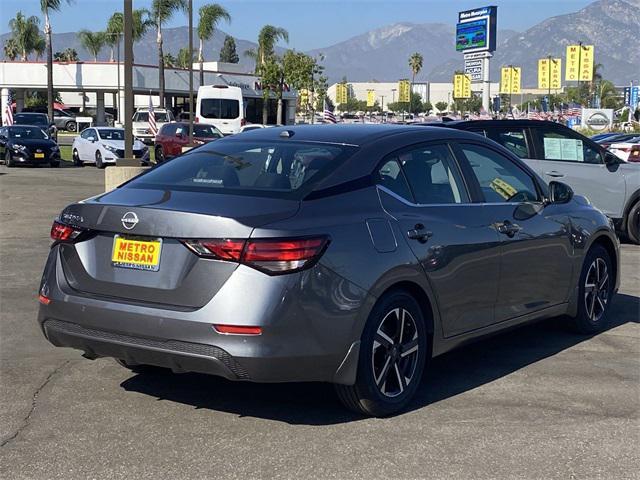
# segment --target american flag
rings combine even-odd
[[[148,122],[149,126],[150,133],[155,136],[158,132],[153,105],[151,96],[149,96]]]
[[[5,111],[1,113],[3,113],[3,124],[4,126],[8,126],[13,125],[13,121],[12,100],[11,92],[9,92],[5,109]]]
[[[326,122],[333,123],[333,124],[337,123],[336,117],[335,116],[332,110],[330,108],[325,98],[323,105],[323,117]]]

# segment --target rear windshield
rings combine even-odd
[[[230,99],[202,99],[200,107],[200,115],[205,118],[218,119],[237,119],[240,115],[240,104],[238,100]]]
[[[14,117],[14,123],[18,124],[37,125],[49,125],[48,118],[45,114],[16,114]]]
[[[338,165],[355,152],[355,147],[309,143],[300,143],[281,141],[243,141],[228,139],[223,139],[187,153],[157,167],[128,183],[126,187],[141,188],[159,188],[167,190],[206,191],[214,193],[227,193],[237,195],[248,195],[292,199],[300,199],[310,192],[317,181],[328,174]]]
[[[154,116],[156,122],[167,122],[171,121],[170,116],[167,112],[159,112],[155,111]],[[142,112],[135,112],[133,120],[135,122],[148,122],[149,119],[149,115],[147,111]]]

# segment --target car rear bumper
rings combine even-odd
[[[176,308],[136,303],[74,291],[65,280],[55,246],[47,263],[41,289],[51,301],[48,305],[41,304],[38,319],[45,336],[54,346],[75,348],[85,353],[87,357],[112,357],[124,360],[130,364],[146,364],[169,368],[177,372],[197,372],[221,376],[231,380],[245,380],[259,382],[318,381],[353,383],[353,376],[341,376],[340,370],[354,342],[359,340],[362,325],[374,301],[363,291],[320,265],[308,271],[280,277],[270,277],[247,267],[240,267],[207,305],[198,309]],[[253,336],[219,334],[212,324],[257,325],[262,326],[262,334]],[[251,291],[237,292],[243,283],[251,283]],[[345,302],[345,294],[349,294],[349,303]]]

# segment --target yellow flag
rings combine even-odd
[[[512,67],[511,80],[511,94],[517,94],[521,93],[521,67]]]
[[[409,80],[400,80],[398,84],[398,102],[405,103],[410,103],[410,84]]]
[[[469,75],[461,74],[454,74],[454,87],[453,98],[458,99],[462,99],[471,98],[471,79]]]
[[[501,70],[500,93],[503,94],[511,94],[511,67],[502,67]]]
[[[336,86],[336,103],[338,104],[342,104],[347,103],[348,99],[348,92],[347,85],[342,83]]]
[[[583,45],[581,49],[580,63],[579,81],[592,81],[593,77],[594,57],[594,46],[592,45],[587,46]]]
[[[566,63],[565,80],[570,81],[576,81],[579,79],[580,59],[580,45],[569,45],[566,49]]]
[[[562,58],[553,58],[550,62],[550,84],[551,82],[550,88],[556,90],[561,88],[561,72]]]
[[[373,107],[375,103],[376,96],[375,94],[375,90],[367,90],[367,107]]]
[[[550,88],[550,63],[549,59],[538,59],[538,89],[542,89],[546,90]]]

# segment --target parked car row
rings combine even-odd
[[[34,125],[15,125],[0,127],[0,157],[4,162],[7,167],[13,167],[17,165],[48,165],[52,167],[59,167],[61,159],[59,147],[42,128]]]

